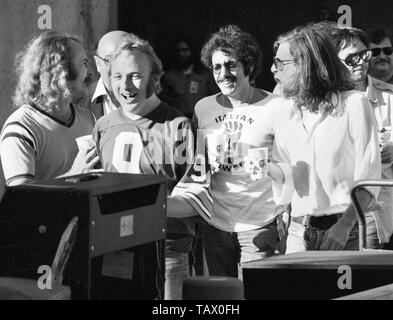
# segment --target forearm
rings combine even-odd
[[[344,213],[340,220],[340,224],[344,226],[349,229],[352,229],[355,224],[356,224],[357,220],[357,215],[353,204],[351,203],[347,209]],[[364,214],[365,214],[375,201],[374,197],[372,196],[370,192],[365,189],[359,189],[358,192],[358,197],[360,205]]]
[[[184,198],[177,196],[168,196],[167,199],[167,216],[171,218],[183,218],[188,217],[195,216],[198,214],[197,213],[194,209]]]

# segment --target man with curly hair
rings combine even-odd
[[[198,130],[198,147],[194,171],[198,171],[198,162],[207,163],[206,169],[199,170],[200,174],[191,171],[176,188],[168,202],[168,212],[175,212],[182,199],[205,219],[206,223],[202,225],[202,233],[208,269],[211,275],[238,277],[241,265],[246,262],[263,258],[274,254],[280,238],[277,228],[277,222],[281,219],[276,204],[286,204],[284,188],[273,198],[272,181],[269,177],[254,178],[246,168],[247,158],[247,145],[250,141],[244,136],[246,131],[248,137],[259,137],[251,146],[268,148],[271,159],[273,140],[273,133],[270,128],[269,118],[272,111],[274,96],[263,90],[253,87],[251,83],[255,80],[261,69],[262,53],[257,42],[253,37],[236,26],[231,25],[222,28],[209,39],[202,50],[202,62],[211,69],[214,78],[221,92],[200,100],[195,107],[194,119]],[[286,171],[276,168],[279,172],[277,182],[282,182]],[[189,212],[186,208],[182,207],[183,212]],[[269,167],[276,167],[271,163]]]
[[[65,175],[77,174],[94,167],[98,160],[94,146],[79,151],[75,139],[82,136],[91,134],[94,124],[94,118],[90,111],[79,106],[77,102],[88,94],[88,86],[91,82],[91,75],[88,58],[80,40],[76,37],[63,34],[54,31],[50,31],[40,35],[31,41],[23,52],[19,54],[16,64],[18,72],[18,81],[14,97],[14,105],[18,108],[5,122],[0,139],[0,157],[7,185],[12,186],[37,180],[46,180]]]

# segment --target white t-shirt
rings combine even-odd
[[[273,134],[270,121],[267,116],[274,105],[271,104],[273,97],[269,96],[262,100],[250,105],[245,104],[235,108],[226,108],[216,101],[220,98],[219,94],[204,98],[198,102],[195,108],[195,114],[198,130],[202,130],[206,138],[209,162],[216,162],[216,169],[211,178],[212,203],[213,205],[210,223],[216,228],[230,232],[238,232],[260,228],[272,222],[275,216],[276,205],[273,200],[272,185],[270,177],[255,181],[252,181],[249,174],[244,170],[244,155],[237,148],[240,141],[245,142],[241,135],[246,131],[248,135],[261,137],[263,141],[259,146],[269,148],[270,154],[273,144]]]

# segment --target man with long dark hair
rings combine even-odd
[[[382,167],[383,165],[382,177],[388,179],[393,178],[393,136],[391,133],[393,121],[393,114],[392,110],[393,100],[393,85],[374,78],[367,74],[368,73],[370,60],[372,56],[372,52],[369,48],[369,41],[367,35],[363,30],[351,27],[346,28],[337,28],[328,33],[338,52],[338,56],[349,72],[351,78],[357,90],[364,92],[367,96],[374,112],[377,122],[380,135],[381,153]],[[382,188],[378,199],[384,203],[384,208],[375,212],[366,213],[367,231],[367,247],[370,248],[380,249],[384,243],[388,242],[393,230],[393,188]]]
[[[280,81],[283,100],[276,102],[280,116],[275,119],[273,125],[276,156],[292,166],[292,174],[295,190],[292,200],[292,215],[287,244],[287,253],[306,250],[356,250],[358,246],[358,235],[355,212],[350,200],[349,192],[354,181],[362,179],[377,179],[381,177],[381,164],[377,128],[372,110],[366,96],[359,92],[352,90],[354,86],[350,80],[348,72],[339,59],[327,33],[311,25],[298,27],[284,35],[274,44],[276,54],[272,68],[275,78]],[[361,199],[364,209],[372,205],[377,196],[378,190],[372,188],[361,190]]]

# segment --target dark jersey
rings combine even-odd
[[[114,111],[98,120],[93,132],[101,162],[105,171],[126,173],[157,174],[166,176],[168,180],[168,188],[170,192],[185,173],[188,163],[191,163],[194,153],[194,141],[191,121],[165,103],[161,103],[158,107],[148,114],[136,120],[132,120],[125,116],[121,108]],[[168,235],[171,234],[171,238],[178,237],[174,234],[190,234],[190,231],[181,219],[168,218]]]

